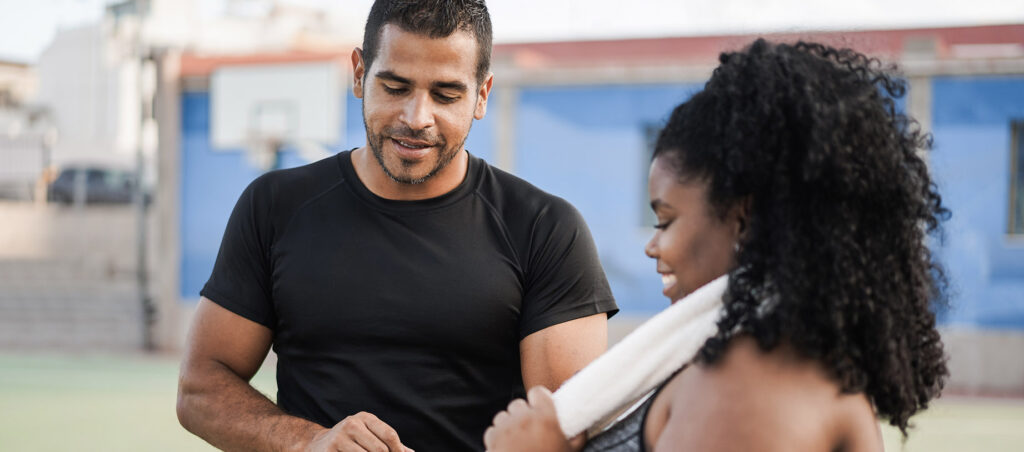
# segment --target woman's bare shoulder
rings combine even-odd
[[[782,345],[766,352],[761,350],[752,338],[742,336],[733,339],[723,359],[714,365],[697,365],[681,373],[670,387],[672,391],[668,418],[655,446],[655,450],[776,450],[867,451],[882,450],[881,440],[872,408],[864,394],[842,394],[839,386],[818,362],[801,357],[790,347]]]

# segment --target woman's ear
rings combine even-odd
[[[748,195],[735,204],[732,208],[731,216],[735,220],[734,223],[736,227],[736,236],[738,240],[742,240],[749,229],[749,224],[752,202],[752,196]]]

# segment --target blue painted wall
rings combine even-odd
[[[931,166],[944,200],[954,215],[946,225],[946,242],[938,251],[948,269],[954,292],[952,309],[943,317],[946,323],[993,328],[1024,329],[1024,238],[1007,235],[1011,153],[1011,121],[1024,119],[1024,77],[950,77],[933,79],[933,127],[935,149],[931,156]]]
[[[655,262],[644,255],[644,246],[653,232],[653,218],[649,213],[646,181],[651,150],[646,133],[663,125],[672,109],[699,89],[701,85],[629,85],[527,88],[520,92],[517,121],[515,173],[539,187],[566,199],[577,207],[588,222],[614,293],[624,314],[651,314],[667,307],[667,301],[661,293],[660,277],[655,273]]]
[[[186,93],[182,95],[181,176],[181,214],[180,223],[182,252],[181,273],[182,299],[198,299],[198,292],[209,276],[229,214],[237,197],[248,183],[261,173],[246,163],[241,151],[227,152],[213,151],[210,142],[210,132],[209,97],[207,93]]]
[[[652,232],[652,218],[647,211],[646,178],[650,152],[649,133],[664,123],[672,108],[698,90],[701,84],[666,84],[662,85],[636,85],[524,87],[520,90],[517,109],[514,170],[519,176],[573,203],[588,221],[613,290],[625,314],[647,314],[662,310],[666,304],[653,263],[642,251]],[[937,78],[932,83],[935,150],[929,158],[941,192],[954,217],[946,225],[946,241],[935,249],[948,268],[953,287],[953,307],[941,317],[944,323],[989,328],[1024,329],[1024,239],[1006,235],[1010,155],[1010,121],[1024,118],[1024,78]],[[228,214],[242,188],[258,175],[239,152],[212,151],[209,146],[209,93],[187,93],[183,96],[182,187],[182,299],[195,299],[210,272]],[[493,162],[495,153],[496,91],[487,119],[475,122],[466,146],[473,153]],[[364,141],[360,99],[346,96],[345,141],[333,147],[337,150],[361,146]],[[305,163],[289,152],[284,161],[287,167]]]

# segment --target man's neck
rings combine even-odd
[[[464,150],[459,152],[444,168],[424,182],[417,184],[402,183],[394,180],[387,175],[366,145],[351,152],[352,163],[358,178],[373,194],[382,198],[393,200],[411,201],[435,198],[451,191],[460,185],[465,178],[468,168],[468,153]]]

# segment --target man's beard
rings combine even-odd
[[[366,123],[364,118],[364,125],[371,151],[386,175],[395,182],[412,185],[424,183],[446,167],[454,158],[462,148],[464,141],[457,146],[449,148],[446,140],[442,137],[432,137],[423,130],[414,130],[406,126],[390,127],[385,127],[380,134],[374,134]],[[415,140],[429,141],[438,152],[434,167],[426,174],[419,178],[404,177],[394,172],[387,166],[383,152],[384,141],[392,137],[407,138]],[[400,164],[407,169],[415,165],[416,163],[404,160],[396,156]]]

